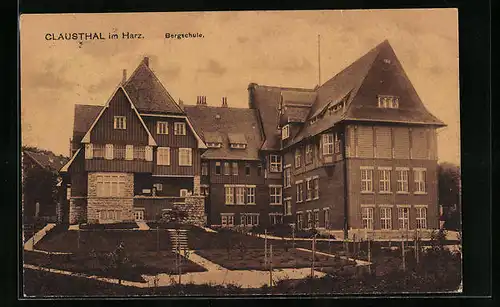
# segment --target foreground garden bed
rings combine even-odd
[[[47,254],[25,251],[23,255],[24,263],[40,266],[48,268],[62,270],[89,275],[93,275],[111,278],[120,278],[124,280],[145,282],[141,275],[153,275],[163,273],[177,275],[176,256],[174,253],[165,251],[158,253],[154,252],[130,253],[126,253],[126,260],[121,263],[121,269],[118,269],[115,260],[114,255],[105,253],[97,253],[93,254],[79,253],[70,255],[54,254]],[[193,272],[202,272],[207,270],[202,267],[184,258],[183,257],[181,269],[182,273]]]
[[[234,270],[266,270],[264,255],[264,248],[259,249],[237,250],[230,251],[223,249],[212,249],[198,250],[196,253],[209,260],[226,268]],[[286,268],[298,268],[311,267],[312,261],[312,253],[295,249],[274,248],[273,244],[273,268],[279,269]],[[346,266],[351,266],[355,264],[354,262],[345,260],[338,257],[333,257],[315,254],[315,265],[318,269],[322,267],[339,268]]]

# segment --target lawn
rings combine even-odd
[[[94,254],[86,253],[78,253],[69,255],[53,254],[52,255],[26,251],[24,253],[24,263],[50,268],[57,269],[90,275],[114,278],[121,278],[125,280],[145,282],[141,275],[153,275],[161,273],[176,274],[176,257],[174,253],[169,251],[153,252],[134,252],[126,253],[128,260],[123,266],[123,268],[120,272],[113,263],[113,261],[109,254],[105,253],[98,253]],[[204,268],[184,258],[183,259],[181,269],[183,273],[190,272],[201,272],[206,270]]]
[[[231,250],[230,255],[226,249],[212,249],[198,250],[197,253],[203,257],[226,268],[234,270],[241,270],[245,269],[254,270],[266,270],[264,259],[264,248],[257,249],[240,250],[236,249]],[[311,267],[312,261],[312,253],[291,248],[287,250],[283,248],[274,248],[273,244],[273,268],[279,269],[288,268],[298,268]],[[319,269],[324,267],[339,268],[345,266],[353,265],[353,262],[341,259],[337,257],[332,257],[315,254],[315,266]]]
[[[227,229],[220,229],[217,233],[207,232],[199,228],[193,228],[188,233],[188,244],[190,248],[195,250],[216,249],[225,249],[229,246],[235,246],[243,244],[247,248],[264,248],[264,244],[265,240],[256,236],[252,236]],[[272,240],[267,241],[272,242],[275,247],[282,247],[286,244],[284,241]]]

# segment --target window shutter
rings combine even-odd
[[[105,158],[111,160],[113,159],[113,144],[106,144],[105,151]]]
[[[126,145],[126,155],[125,159],[128,160],[133,160],[133,145]]]
[[[153,159],[152,147],[150,146],[146,146],[145,149],[145,157],[146,161],[152,161]]]
[[[87,143],[89,144],[85,144],[85,159],[92,159],[93,157],[93,147],[91,143]]]

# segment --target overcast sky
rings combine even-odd
[[[427,109],[449,126],[438,132],[439,160],[460,163],[459,118],[458,41],[458,15],[455,9],[423,10],[311,11],[263,12],[142,13],[41,15],[21,15],[21,99],[23,144],[51,150],[58,154],[68,155],[73,122],[74,104],[89,104],[104,105],[121,78],[123,68],[131,73],[145,55],[150,57],[150,66],[170,93],[176,100],[181,99],[187,104],[195,104],[197,95],[206,95],[208,105],[220,105],[222,96],[227,96],[229,106],[248,107],[247,85],[251,82],[268,85],[313,88],[318,82],[317,35],[321,34],[321,82],[326,81],[383,40],[388,39]],[[45,39],[46,33],[91,32],[103,32],[106,36],[113,31],[120,32],[142,33],[145,39],[90,41],[49,41]],[[202,33],[205,37],[181,40],[164,39],[165,33]]]

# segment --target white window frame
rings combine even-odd
[[[144,221],[144,217],[145,209],[141,208],[135,208],[134,211],[134,220],[137,221]]]
[[[207,145],[208,148],[221,148],[222,146],[222,144],[218,142],[208,142]]]
[[[156,191],[162,191],[163,184],[161,183],[157,183],[153,184],[153,187],[156,188]]]
[[[133,149],[133,160],[146,160],[146,146],[134,146]]]
[[[188,196],[188,191],[189,193],[188,189],[180,189],[180,197],[184,197]]]
[[[324,227],[325,229],[329,229],[330,227],[330,208],[328,207],[324,208],[323,207],[324,221]]]
[[[400,194],[407,194],[409,191],[409,169],[407,168],[396,168],[397,189],[397,193]]]
[[[338,132],[335,132],[334,137],[334,153],[340,153],[340,138],[338,136]]]
[[[179,148],[179,166],[192,166],[192,148]],[[187,161],[183,160],[186,159],[187,159]]]
[[[233,176],[238,176],[238,171],[239,163],[237,162],[232,162],[231,165],[231,171]]]
[[[388,194],[392,193],[391,188],[391,182],[392,170],[391,168],[387,168],[383,167],[385,168],[378,168],[379,180],[379,193],[384,194]]]
[[[312,183],[312,178],[307,178],[306,181],[306,201],[308,201],[312,200],[312,196],[313,192],[311,181]]]
[[[110,223],[120,221],[122,220],[121,214],[122,216],[122,210],[109,210],[105,209],[107,210],[99,210],[98,212],[99,222],[102,223]]]
[[[325,155],[332,155],[334,152],[334,134],[332,133],[324,133],[322,136],[322,154]]]
[[[378,107],[381,108],[391,108],[395,109],[399,108],[399,98],[398,96],[388,95],[378,95]]]
[[[126,177],[124,173],[114,173],[106,174],[102,173],[96,175],[96,197],[101,198],[118,198],[125,197],[125,193]]]
[[[303,196],[304,188],[303,181],[297,181],[296,184],[296,202],[299,203],[303,202],[304,200],[304,194]]]
[[[259,225],[259,213],[241,213],[240,216],[240,224],[244,226],[255,226]],[[250,221],[250,223],[247,222]]]
[[[245,187],[246,197],[246,203],[250,205],[254,205],[256,204],[255,199],[255,193],[256,187],[254,186],[247,186]]]
[[[271,225],[282,224],[283,224],[283,214],[281,213],[269,213],[270,223]]]
[[[315,200],[319,199],[319,176],[316,176],[312,178],[313,184],[313,190],[312,197],[313,195],[313,200]]]
[[[245,186],[241,186],[237,185],[239,186],[235,186],[235,204],[240,205],[244,205],[245,203],[245,194],[246,190]]]
[[[413,168],[414,190],[414,194],[426,194],[427,192],[426,182],[427,176],[427,170],[424,168]]]
[[[313,227],[313,215],[312,210],[307,210],[306,212],[307,228],[310,229]]]
[[[364,229],[373,230],[374,220],[374,206],[370,205],[361,205],[361,228]]]
[[[410,224],[409,226],[410,218],[409,220],[410,214],[410,206],[408,205],[399,205],[397,206],[398,212],[398,226],[399,230],[409,230],[410,228]]]
[[[233,227],[234,225],[234,213],[221,213],[221,226],[226,227]]]
[[[361,183],[360,185],[361,193],[373,193],[373,167],[362,167],[360,169],[360,173]]]
[[[314,209],[313,212],[313,227],[316,229],[320,228],[319,227],[320,222],[319,209]]]
[[[114,116],[114,129],[119,130],[125,130],[126,128],[126,116]]]
[[[285,216],[289,216],[292,215],[292,201],[290,197],[288,197],[284,199],[284,210]]]
[[[296,213],[297,227],[299,230],[303,229],[303,215],[302,213],[304,212],[299,211]]]
[[[285,167],[284,170],[284,175],[283,173],[284,179],[284,188],[288,188],[291,187],[291,168],[289,167]]]
[[[416,228],[419,229],[427,229],[428,225],[427,224],[427,217],[428,207],[426,206],[421,206],[415,205],[416,213]]]
[[[305,164],[307,165],[313,163],[314,158],[313,151],[313,145],[311,144],[307,144],[305,148]]]
[[[300,148],[296,148],[294,156],[295,160],[294,162],[295,164],[295,168],[300,168],[301,166],[301,148],[299,147]]]
[[[124,160],[126,157],[126,145],[116,144],[114,144],[113,147],[113,159],[115,159]]]
[[[270,205],[282,205],[282,194],[283,196],[282,186],[280,185],[269,185],[270,203]],[[278,202],[275,201],[278,200]]]
[[[203,176],[207,176],[209,171],[208,162],[202,162],[201,167],[201,175]]]
[[[234,205],[235,203],[235,187],[231,185],[226,185],[224,186],[225,204],[228,205]]]
[[[390,230],[393,228],[392,223],[392,207],[390,206],[379,206],[380,222],[380,226],[381,230]]]
[[[169,134],[168,127],[168,122],[164,121],[157,121],[157,134],[162,135],[167,135]]]
[[[289,124],[288,124],[284,126],[283,125],[282,132],[282,140],[284,140],[288,138],[289,138]]]
[[[186,135],[186,124],[183,122],[174,122],[174,135]]]
[[[226,162],[228,161],[224,162],[223,169],[223,173],[226,177],[227,176],[231,175],[230,162]]]
[[[170,165],[170,147],[158,147],[157,150],[157,165]]]
[[[270,157],[270,172],[282,172],[282,159],[281,155],[271,154]]]

